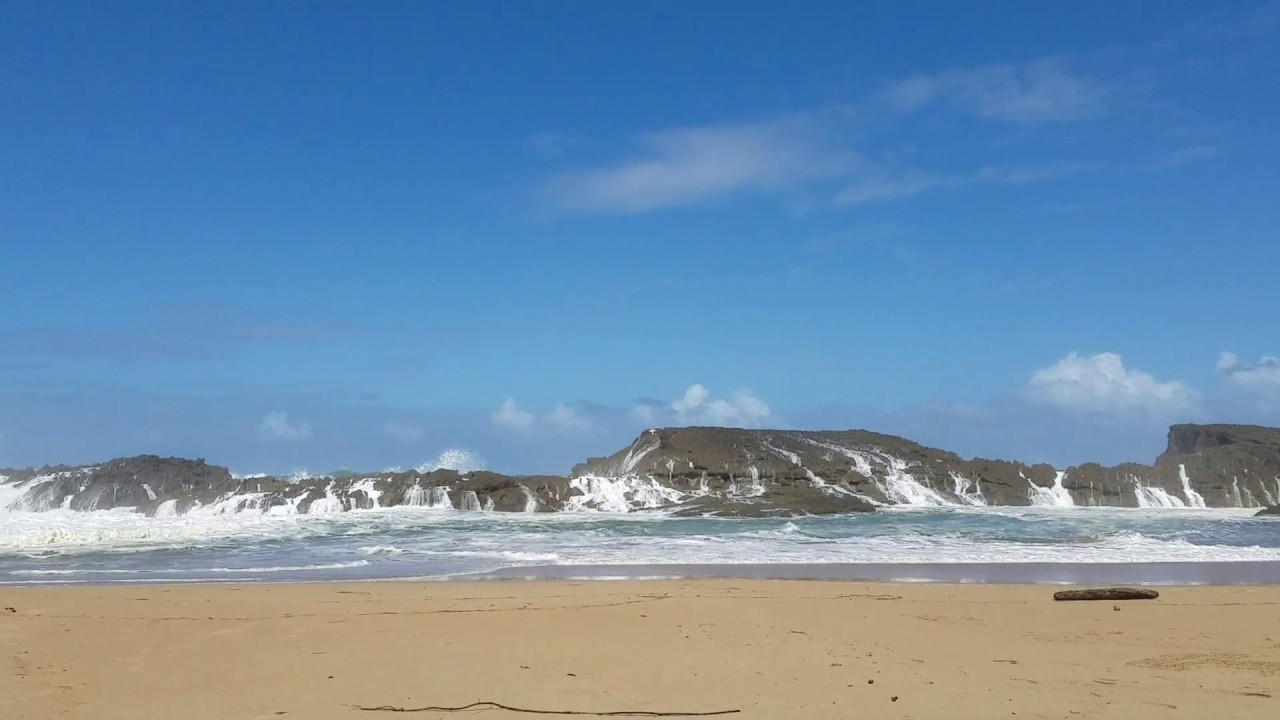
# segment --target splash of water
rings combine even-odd
[[[476,512],[484,510],[475,491],[471,490],[463,490],[460,498],[461,506],[460,510]]]
[[[841,455],[851,460],[851,469],[869,479],[890,504],[921,506],[952,506],[962,504],[986,504],[980,493],[965,493],[966,497],[955,499],[949,498],[931,485],[927,479],[921,481],[908,471],[908,462],[879,450],[856,450],[837,444],[805,438],[806,443],[828,450],[832,455]],[[878,465],[882,471],[878,476],[872,468]]]
[[[1194,508],[1206,508],[1207,506],[1203,497],[1191,487],[1190,480],[1186,470],[1185,464],[1179,464],[1179,474],[1184,494],[1186,498],[1188,506]]]
[[[950,474],[953,481],[954,489],[954,495],[960,500],[962,504],[973,506],[986,506],[987,502],[984,496],[979,482],[970,480],[953,471]]]
[[[540,507],[540,501],[534,492],[526,485],[520,484],[519,486],[525,497],[525,502],[523,512],[528,513],[537,513]]]
[[[578,493],[565,500],[565,510],[593,510],[624,513],[637,509],[649,509],[677,503],[685,498],[685,494],[674,488],[664,486],[652,478],[633,475],[618,477],[605,477],[593,475],[586,475],[570,479],[570,488]]]
[[[1028,498],[1032,506],[1043,507],[1075,507],[1075,502],[1070,493],[1062,484],[1066,477],[1066,472],[1058,471],[1055,476],[1052,486],[1048,487],[1037,486],[1027,478],[1029,486]]]
[[[1136,476],[1130,476],[1139,508],[1166,509],[1187,508],[1186,502],[1179,498],[1158,487],[1144,487]]]
[[[484,461],[476,454],[468,450],[459,448],[450,448],[443,451],[433,460],[425,462],[415,467],[416,472],[425,473],[437,470],[451,470],[461,473],[466,473],[483,469],[485,465]]]

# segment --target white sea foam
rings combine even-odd
[[[469,450],[458,448],[449,448],[440,453],[434,460],[425,462],[415,467],[418,472],[423,473],[439,470],[451,470],[461,473],[466,473],[483,469],[485,465],[484,461],[476,454]]]
[[[382,506],[381,501],[382,491],[376,487],[376,480],[372,478],[365,478],[351,485],[351,490],[363,492],[370,500],[374,509]]]
[[[614,468],[610,475],[624,476],[633,474],[645,456],[660,448],[661,442],[656,440],[637,450],[634,446],[630,448],[624,458],[620,467]]]
[[[454,509],[447,487],[439,486],[424,487],[416,483],[405,491],[404,504],[409,507],[419,507],[433,509],[447,510]]]
[[[464,490],[461,494],[461,510],[466,511],[478,512],[484,510],[475,491],[471,490]]]
[[[1206,508],[1207,506],[1203,497],[1191,487],[1190,480],[1186,470],[1185,464],[1179,464],[1179,473],[1180,479],[1188,507],[1197,508]]]
[[[1132,483],[1138,505],[1141,508],[1177,509],[1189,507],[1183,499],[1170,494],[1164,488],[1143,486],[1138,478],[1131,475],[1130,479]]]
[[[731,484],[727,494],[731,497],[746,499],[762,497],[767,491],[760,475],[759,469],[752,465],[747,468],[749,477],[741,481],[734,479]]]
[[[911,474],[906,471],[906,461],[898,458],[888,458],[882,476],[874,481],[879,490],[892,502],[897,504],[921,506],[938,506],[955,505],[956,503],[944,496],[931,486],[918,480]]]
[[[1250,510],[1158,510],[1023,508],[893,508],[865,516],[797,519],[792,521],[679,519],[655,514],[586,512],[546,513],[450,513],[423,505],[316,515],[231,514],[210,512],[151,518],[125,511],[0,513],[0,574],[50,580],[75,576],[181,578],[195,574],[230,576],[328,572],[337,575],[368,566],[368,573],[422,575],[476,572],[518,565],[839,563],[1169,562],[1280,561],[1280,547],[1266,520],[1249,519]],[[607,504],[638,488],[619,481],[597,488],[593,497]],[[140,551],[167,551],[162,563],[150,563]]]
[[[1027,480],[1030,487],[1028,491],[1028,498],[1033,506],[1044,507],[1075,507],[1075,502],[1070,492],[1062,485],[1067,473],[1059,471],[1055,476],[1052,486],[1046,487],[1037,486],[1028,479]]]
[[[1266,501],[1266,505],[1271,506],[1280,505],[1280,476],[1276,476],[1275,481],[1276,493],[1273,495],[1270,491],[1265,482],[1261,483],[1264,496]]]
[[[520,484],[521,490],[525,498],[525,502],[523,511],[527,513],[534,513],[538,512],[540,505],[539,499],[533,491],[524,484]]]
[[[193,570],[194,573],[249,573],[253,574],[266,573],[277,573],[344,569],[367,566],[371,564],[366,559],[348,562],[311,564],[307,565],[279,566],[249,567],[242,568],[222,567],[203,568]]]
[[[792,451],[778,447],[773,445],[770,438],[765,438],[762,443],[766,449],[796,466],[802,466],[802,461],[800,455]]]
[[[979,488],[974,492],[965,491],[965,496],[953,499],[940,492],[927,481],[916,478],[909,470],[907,461],[877,449],[854,449],[835,443],[804,438],[808,444],[828,450],[830,456],[840,455],[850,460],[852,469],[870,480],[889,503],[918,506],[985,505]]]
[[[359,548],[359,552],[366,555],[397,555],[402,554],[406,551],[396,546],[386,545],[376,545],[372,546],[367,546]]]
[[[980,483],[976,480],[972,481],[954,472],[950,473],[953,483],[953,492],[962,504],[974,506],[986,506],[987,502],[983,495]]]
[[[496,551],[478,551],[459,550],[449,552],[448,555],[455,557],[463,557],[495,559],[523,564],[537,563],[539,564],[558,563],[563,559],[560,554],[548,552]]]
[[[26,493],[28,483],[12,483],[8,482],[10,476],[0,476],[0,508],[0,512],[7,510],[18,503]]]
[[[615,543],[560,548],[558,565],[614,564],[618,565],[708,563],[720,564],[831,563],[1000,563],[1019,562],[1088,563],[1280,560],[1280,549],[1255,547],[1208,547],[1177,540],[1154,540],[1137,535],[1121,533],[1089,545],[1067,544],[1031,544],[1003,541],[977,541],[969,538],[908,535],[817,540],[794,530],[782,529],[745,536],[693,536],[672,543],[670,538],[633,538]]]
[[[568,498],[565,504],[568,511],[592,510],[608,512],[625,513],[636,509],[657,508],[679,502],[685,497],[685,493],[662,484],[652,478],[633,475],[626,475],[618,477],[605,477],[593,475],[586,475],[570,479],[570,487],[579,493]],[[632,465],[632,459],[629,454],[625,465]]]

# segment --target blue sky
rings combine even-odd
[[[1279,1],[1265,2],[907,3],[217,3],[49,3],[6,6],[0,41],[0,466],[89,461],[143,452],[205,457],[243,472],[416,465],[461,447],[495,470],[563,472],[586,455],[610,453],[648,425],[690,424],[879,429],[968,454],[1053,462],[1147,460],[1162,448],[1165,425],[1179,421],[1280,422],[1280,264]]]

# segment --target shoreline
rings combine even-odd
[[[380,573],[373,567],[348,568],[339,574],[329,570],[282,573],[278,576],[226,573],[193,577],[172,577],[109,579],[95,576],[77,580],[55,575],[38,578],[0,581],[0,590],[10,588],[214,586],[237,585],[250,586],[341,583],[429,583],[434,584],[481,583],[521,581],[534,583],[568,581],[629,582],[665,580],[787,580],[945,585],[1021,585],[1034,586],[1120,584],[1179,587],[1243,587],[1280,585],[1280,561],[1218,561],[1214,562],[1081,563],[1018,562],[1004,563],[818,563],[700,564],[604,564],[512,566],[484,572],[428,576]]]
[[[151,717],[338,720],[391,714],[354,708],[451,706],[487,701],[543,711],[671,713],[738,710],[743,719],[951,718],[1206,717],[1228,720],[1271,716],[1279,703],[1280,634],[1271,632],[1280,586],[1162,587],[1158,600],[1057,603],[1044,585],[936,584],[715,579],[605,582],[549,580],[535,582],[465,582],[284,583],[0,588],[0,718],[104,720]],[[478,717],[514,720],[528,715],[490,708]],[[454,713],[419,712],[416,717],[444,720]]]
[[[458,579],[521,579],[530,580],[607,579],[630,580],[655,579],[713,579],[800,580],[918,584],[1012,584],[1016,585],[1127,584],[1181,586],[1257,586],[1280,585],[1280,561],[1232,561],[1224,562],[1080,563],[1019,562],[1015,563],[890,563],[754,564],[552,565],[512,567]]]

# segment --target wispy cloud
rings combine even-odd
[[[507,398],[498,409],[492,412],[490,418],[495,427],[503,431],[524,434],[540,433],[569,434],[585,433],[593,429],[595,425],[571,406],[564,404],[559,404],[543,415],[521,408],[513,398]]]
[[[312,436],[313,428],[311,422],[291,422],[287,412],[275,411],[266,414],[260,423],[258,429],[259,436],[265,439],[289,441],[295,441],[306,440]]]
[[[1199,145],[1180,148],[1155,155],[1150,162],[1151,167],[1158,170],[1171,169],[1218,156],[1220,151],[1218,145]]]
[[[913,112],[934,103],[943,103],[984,118],[1019,124],[1075,121],[1102,115],[1106,110],[1106,103],[1110,90],[1104,82],[1074,73],[1062,60],[1046,59],[1023,65],[992,65],[972,69],[947,71],[935,74],[921,74],[887,84],[880,98],[889,107],[900,112]]]
[[[562,433],[573,433],[586,431],[592,429],[592,423],[577,413],[576,409],[564,404],[560,404],[555,407],[545,416],[544,421],[554,431]]]
[[[1049,180],[1104,168],[1105,164],[1080,162],[1057,162],[1037,165],[1019,166],[988,166],[967,174],[934,174],[915,172],[898,176],[876,175],[859,180],[841,190],[836,199],[837,204],[849,205],[891,200],[913,196],[934,189],[989,184],[1019,185]]]
[[[512,431],[527,432],[532,429],[536,421],[536,416],[531,412],[520,408],[513,398],[507,398],[491,415],[491,419],[495,426],[501,429]]]
[[[552,202],[562,210],[587,213],[633,213],[713,202],[741,192],[779,192],[809,181],[838,175],[850,165],[854,155],[832,143],[827,131],[817,121],[805,118],[791,118],[759,123],[677,128],[640,136],[641,150],[634,157],[618,163],[552,177],[545,190]]]
[[[1046,204],[1029,212],[1045,214],[1077,214],[1112,209],[1125,205],[1127,201],[1120,199],[1111,199],[1107,200],[1081,201],[1054,203]]]
[[[669,208],[705,205],[748,194],[776,195],[796,212],[808,212],[816,205],[851,205],[911,197],[930,190],[980,185],[1020,185],[1109,167],[1120,170],[1122,163],[1102,164],[1068,160],[994,165],[945,172],[895,167],[864,151],[873,134],[906,125],[909,117],[930,108],[948,108],[998,125],[1004,133],[1012,124],[1026,137],[1042,131],[1042,126],[1105,116],[1113,96],[1123,94],[1121,80],[1079,71],[1079,61],[1049,57],[1027,63],[991,65],[915,75],[886,83],[880,90],[849,106],[753,122],[677,127],[643,134],[633,139],[636,147],[628,158],[553,175],[543,183],[540,197],[559,212],[590,214],[634,214]],[[558,135],[537,137],[534,145],[557,155],[566,146]],[[1206,145],[1172,154],[1162,162],[1180,163],[1203,157]]]

